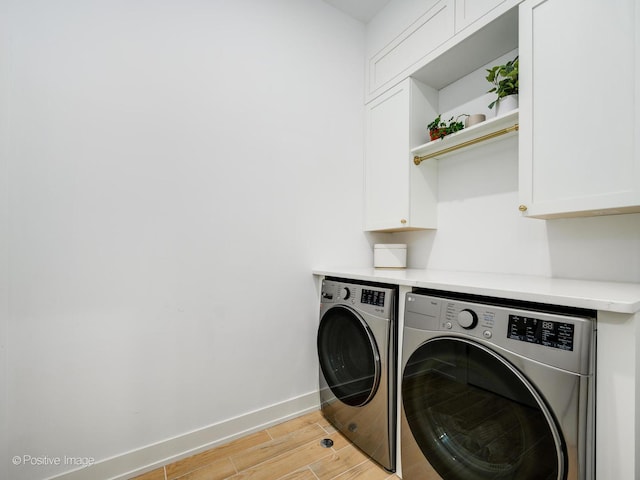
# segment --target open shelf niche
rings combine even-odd
[[[419,166],[422,161],[432,159],[440,159],[460,150],[468,148],[478,143],[494,141],[509,137],[517,133],[518,129],[518,120],[519,110],[515,109],[510,111],[503,115],[485,121],[449,135],[443,138],[431,141],[412,149],[411,152],[414,158],[414,163]]]

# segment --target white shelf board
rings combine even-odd
[[[483,122],[449,135],[443,138],[431,141],[412,149],[411,152],[413,156],[422,156],[434,154],[437,159],[454,154],[464,148],[473,148],[473,144],[452,152],[445,152],[441,155],[437,155],[439,151],[449,149],[478,138],[504,129],[512,126],[518,123],[519,114],[519,110],[515,109],[501,116],[486,120]],[[503,139],[518,133],[514,131],[482,142],[486,143]]]

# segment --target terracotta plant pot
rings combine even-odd
[[[436,140],[445,136],[446,136],[446,128],[438,128],[440,129],[435,129],[429,130],[429,133],[431,141]]]

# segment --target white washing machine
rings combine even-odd
[[[320,394],[322,414],[356,446],[389,471],[395,471],[396,430],[397,306],[397,287],[327,278],[323,282],[321,294],[320,315],[317,344],[320,367]]]
[[[430,291],[417,291],[406,296],[401,369],[401,467],[404,480],[592,480],[594,476],[594,387],[596,322],[595,312],[590,311]]]

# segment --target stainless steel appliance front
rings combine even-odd
[[[375,284],[364,284],[351,281],[327,279],[323,281],[320,308],[320,323],[318,331],[317,345],[320,368],[320,395],[322,412],[327,419],[359,448],[389,471],[395,471],[396,404],[397,322],[397,292],[394,287]]]
[[[403,480],[441,479],[446,480],[480,480],[497,479],[530,480],[590,480],[594,478],[594,392],[595,312],[572,310],[454,294],[446,294],[427,291],[406,294],[402,355],[401,464]]]

